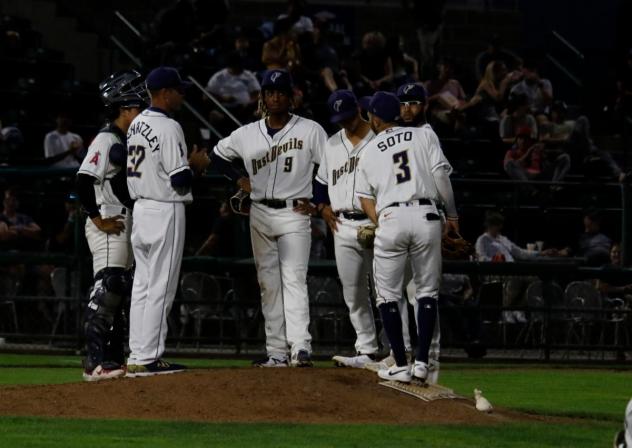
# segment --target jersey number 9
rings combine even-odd
[[[282,171],[286,172],[290,172],[292,171],[293,161],[293,157],[287,157],[285,160],[284,170]]]
[[[404,151],[393,154],[393,160],[394,164],[398,164],[399,171],[396,175],[396,179],[398,184],[406,182],[410,180],[411,176],[407,151]]]
[[[141,173],[139,170],[140,165],[141,165],[145,158],[145,148],[142,146],[130,146],[128,149],[128,160],[127,175],[129,177],[141,177]]]

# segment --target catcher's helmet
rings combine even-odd
[[[147,93],[142,75],[135,70],[127,70],[112,74],[107,79],[100,83],[99,88],[100,96],[106,107],[132,107],[145,108],[149,102],[149,98]]]

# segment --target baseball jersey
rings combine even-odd
[[[322,127],[314,121],[292,114],[287,124],[272,137],[268,133],[265,119],[240,127],[229,136],[219,141],[214,150],[215,154],[228,161],[242,159],[248,172],[252,189],[251,197],[253,201],[270,200],[286,200],[312,197],[312,181],[314,166],[321,163],[321,154],[327,140],[327,135]]]
[[[148,199],[165,202],[193,202],[191,191],[181,196],[172,186],[170,177],[179,172],[190,169],[188,164],[186,143],[181,126],[164,112],[159,109],[150,107],[137,116],[132,122],[128,130],[127,137],[128,160],[127,167],[127,181],[131,199]]]
[[[451,173],[452,168],[442,152],[438,138],[429,124],[418,128],[406,127],[393,127],[380,132],[366,147],[359,165],[359,172],[356,189],[358,196],[375,199],[377,213],[393,203],[406,202],[416,199],[425,199],[440,200],[434,179],[433,172],[441,168]]]
[[[107,204],[124,206],[113,192],[110,181],[120,170],[125,168],[113,164],[110,160],[110,150],[115,145],[125,145],[125,135],[119,130],[113,126],[99,132],[90,145],[86,155],[78,171],[79,174],[84,174],[89,175],[95,178],[94,186],[97,205]]]
[[[359,199],[356,194],[358,167],[360,157],[367,145],[375,136],[374,132],[370,130],[367,134],[355,147],[347,137],[345,130],[342,129],[327,140],[316,180],[321,183],[328,186],[328,192],[332,209],[336,211],[362,211]]]

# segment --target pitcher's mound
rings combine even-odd
[[[142,378],[113,380],[96,383],[80,383],[40,386],[20,386],[1,388],[0,415],[46,416],[83,418],[149,419],[230,422],[354,423],[451,423],[486,424],[535,418],[509,411],[498,411],[488,415],[476,411],[471,400],[457,399],[426,402],[394,390],[379,386],[377,375],[371,372],[352,369],[259,369],[250,368],[201,370],[178,374]]]

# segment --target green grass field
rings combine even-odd
[[[518,423],[484,426],[426,425],[421,426],[357,425],[326,425],[185,423],[132,420],[70,420],[46,418],[0,417],[0,447],[78,447],[95,446],[120,447],[248,447],[252,446],[273,447],[387,447],[397,446],[460,447],[611,447],[613,434],[621,427],[625,406],[632,393],[632,373],[624,370],[558,367],[521,365],[517,366],[480,364],[458,364],[442,363],[441,383],[466,396],[471,396],[474,387],[479,387],[493,404],[533,414],[575,418],[572,422],[562,424],[546,423]],[[50,384],[80,381],[81,363],[79,357],[0,355],[0,385],[5,385],[26,384]],[[248,362],[236,360],[192,360],[183,360],[190,368],[218,368],[247,366]]]

